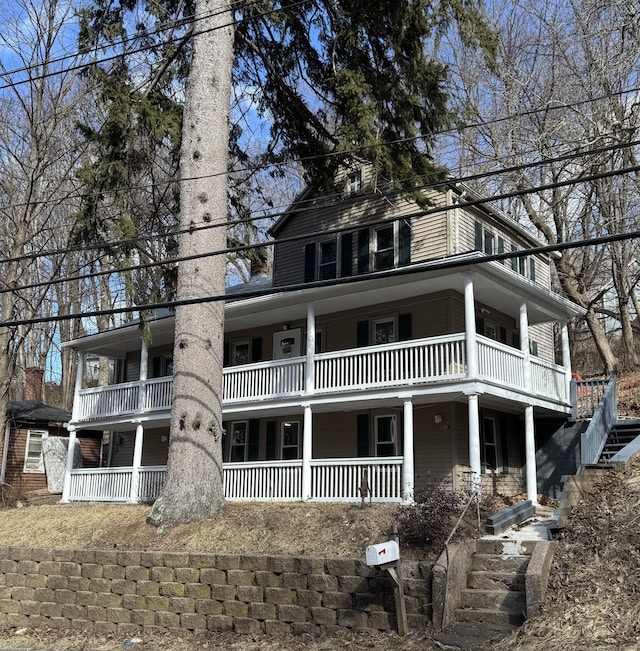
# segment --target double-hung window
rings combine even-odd
[[[396,456],[396,415],[381,415],[375,417],[376,455],[380,457]]]
[[[372,324],[373,332],[373,341],[374,345],[392,343],[396,341],[396,326],[394,318],[389,318],[387,319],[382,319],[374,320]]]
[[[48,437],[48,431],[44,430],[28,430],[27,435],[27,440],[25,453],[24,470],[25,473],[44,473],[44,466],[42,450],[42,441]]]
[[[282,459],[286,460],[299,459],[299,422],[295,421],[287,421],[282,423]]]
[[[390,224],[374,228],[374,268],[376,271],[381,270],[393,269],[395,265],[395,251],[394,228],[394,224]]]
[[[319,254],[318,277],[319,280],[337,279],[338,269],[338,240],[334,238],[334,239],[324,241],[319,244]]]
[[[241,421],[237,422],[233,422],[231,428],[231,436],[229,458],[231,462],[243,462],[246,460],[247,440],[247,421]]]

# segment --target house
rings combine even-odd
[[[409,501],[432,481],[445,481],[456,490],[481,486],[506,494],[526,493],[536,502],[536,454],[538,424],[565,421],[570,413],[570,361],[567,322],[580,313],[579,308],[552,291],[549,255],[529,252],[541,244],[526,229],[457,184],[424,193],[428,206],[384,187],[370,167],[356,163],[338,174],[335,195],[324,198],[305,193],[272,228],[274,255],[272,280],[258,274],[243,286],[231,288],[226,302],[223,407],[225,431],[223,446],[225,492],[228,500],[283,500],[358,501],[363,490],[374,501]],[[114,382],[111,386],[84,388],[79,374],[70,427],[112,432],[107,466],[98,470],[73,469],[69,462],[63,500],[153,501],[163,484],[167,457],[172,384],[173,316],[160,314],[148,323],[152,341],[148,344],[136,323],[67,343],[84,359],[97,356],[114,360]]]
[[[41,400],[43,372],[40,368],[31,367],[26,369],[27,380],[24,400],[10,401],[7,407],[5,431],[0,440],[0,484],[6,484],[19,496],[47,489],[47,479],[43,454],[43,441],[50,437],[68,437],[67,423],[71,417],[70,413],[46,404]],[[83,430],[78,439],[84,466],[99,466],[101,433]]]

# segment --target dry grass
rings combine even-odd
[[[377,503],[363,508],[352,505],[328,504],[311,504],[237,503],[228,505],[218,516],[196,523],[178,526],[162,535],[152,526],[146,523],[149,507],[143,506],[96,504],[50,505],[32,506],[0,511],[0,545],[65,548],[113,548],[170,551],[263,554],[285,554],[363,558],[367,545],[388,539],[398,506]],[[406,554],[421,556],[420,550],[405,549]]]

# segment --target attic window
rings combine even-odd
[[[346,193],[349,195],[359,193],[362,189],[362,176],[361,171],[349,173],[347,180]]]

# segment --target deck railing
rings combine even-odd
[[[610,431],[617,420],[617,385],[615,374],[608,382],[601,399],[594,411],[588,427],[581,435],[581,465],[583,466],[597,463],[600,457]]]
[[[330,459],[316,459],[311,461],[311,501],[359,502],[363,474],[367,479],[367,485],[370,491],[366,498],[376,502],[401,502],[401,483],[402,457],[382,458]],[[270,461],[223,464],[223,476],[225,496],[228,501],[300,501],[302,497],[302,461],[297,459],[288,461]],[[72,469],[68,501],[94,501],[127,502],[131,500],[133,468],[127,467],[97,469]],[[153,502],[160,493],[166,478],[166,466],[147,466],[139,469],[139,487],[136,501],[146,503]]]
[[[331,393],[464,380],[468,374],[465,334],[448,335],[318,354],[314,356],[312,379],[312,394],[327,395]],[[293,358],[225,368],[223,372],[223,405],[230,405],[277,398],[304,396],[306,389],[306,357]],[[170,411],[172,394],[172,377],[165,377],[82,390],[75,406],[74,421],[79,422],[100,420],[154,411]],[[518,390],[525,390],[525,355],[519,350],[484,337],[478,337],[478,356],[479,378]],[[568,402],[564,368],[532,357],[529,361],[534,394]]]

